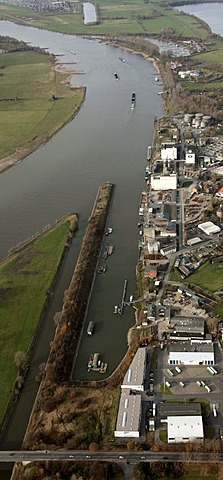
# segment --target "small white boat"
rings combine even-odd
[[[108,227],[105,233],[106,236],[112,233],[113,232],[113,228],[112,227]]]
[[[130,303],[132,303],[133,299],[133,295],[130,295],[129,300]]]

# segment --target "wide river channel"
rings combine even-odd
[[[72,76],[72,83],[87,86],[86,100],[77,116],[45,145],[29,156],[21,163],[0,175],[0,258],[4,257],[12,246],[39,231],[47,224],[52,222],[69,212],[77,212],[79,216],[79,231],[67,256],[46,318],[38,339],[26,385],[13,414],[1,446],[2,449],[19,448],[26,426],[38,386],[34,380],[40,364],[46,360],[54,330],[53,314],[61,308],[64,289],[68,287],[74,268],[81,242],[99,185],[107,181],[116,184],[108,223],[114,229],[108,240],[114,245],[114,253],[109,259],[107,272],[97,276],[89,307],[86,325],[90,319],[96,322],[95,335],[88,339],[84,327],[83,337],[74,370],[74,378],[95,378],[93,373],[87,373],[87,362],[91,352],[99,352],[108,365],[108,375],[117,366],[127,349],[127,331],[134,322],[134,309],[127,307],[122,317],[113,314],[114,306],[120,302],[125,276],[128,280],[127,296],[134,292],[139,233],[137,226],[140,194],[145,187],[144,181],[147,146],[151,144],[154,126],[154,118],[162,116],[162,100],[158,93],[162,88],[161,82],[155,82],[156,73],[151,63],[140,56],[94,41],[1,22],[1,35],[8,35],[48,49],[64,62],[71,62],[82,74]],[[131,110],[131,94],[136,91],[136,108]],[[119,80],[115,79],[114,72],[118,72]]]

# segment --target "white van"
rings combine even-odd
[[[181,369],[177,366],[176,365],[175,369],[177,373],[181,373]]]

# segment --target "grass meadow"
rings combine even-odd
[[[198,269],[194,274],[190,275],[189,279],[190,283],[192,283],[211,292],[215,292],[222,289],[223,281],[223,265],[221,264],[211,264],[207,262]]]
[[[3,67],[0,71],[0,158],[3,158],[13,153],[16,149],[27,148],[31,151],[43,143],[68,121],[72,116],[79,106],[83,98],[84,93],[83,89],[68,89],[65,83],[65,74],[54,71],[52,63],[46,55],[32,51],[21,51],[23,52],[9,53],[1,55],[1,64]],[[52,101],[52,95],[56,95],[57,100]],[[13,100],[17,97],[18,100]]]
[[[40,13],[27,9],[18,8],[11,5],[0,5],[0,17],[9,20],[19,23],[70,34],[76,34],[80,33],[85,34],[147,34],[161,33],[165,29],[172,28],[175,34],[193,38],[201,37],[206,38],[207,33],[195,18],[180,13],[163,4],[161,5],[157,2],[150,2],[146,5],[143,0],[132,0],[127,3],[121,3],[116,1],[100,0],[97,4],[100,20],[98,25],[84,25],[81,5],[76,9],[78,13],[58,13],[54,14],[50,13]]]
[[[47,290],[50,289],[65,242],[69,226],[69,220],[64,220],[61,224],[17,253],[0,263],[0,372],[2,389],[0,399],[0,420],[1,420],[17,374],[17,369],[14,363],[14,357],[16,352],[21,351],[26,352],[33,337],[46,297]]]

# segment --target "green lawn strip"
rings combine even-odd
[[[223,87],[223,80],[218,80],[220,81],[204,83],[205,82],[199,82],[187,81],[181,82],[181,86],[186,89],[193,91],[202,91],[204,92],[208,90],[213,91],[211,90],[222,89]]]
[[[4,54],[0,57],[1,65],[5,66],[0,72],[4,74],[0,78],[0,126],[1,131],[0,148],[0,159],[10,154],[17,148],[25,147],[30,144],[32,150],[43,143],[69,120],[75,112],[83,99],[84,89],[69,89],[64,82],[67,75],[54,71],[51,62],[47,56],[37,52],[29,51]],[[53,94],[57,96],[57,100],[52,101]],[[16,101],[10,100],[18,97]]]
[[[223,268],[222,264],[212,264],[208,262],[207,262],[198,269],[194,274],[190,275],[189,280],[189,282],[201,287],[211,292],[214,292],[222,289],[223,287]]]
[[[14,364],[14,356],[17,351],[21,351],[26,352],[30,344],[42,310],[46,297],[46,292],[51,286],[52,281],[55,275],[58,263],[62,253],[69,227],[69,220],[64,220],[61,224],[41,238],[29,245],[22,251],[14,255],[0,264],[0,365],[1,383],[3,387],[0,398],[0,420],[2,417],[17,373],[17,369]]]
[[[207,52],[198,54],[193,57],[195,60],[196,61],[204,63],[217,64],[222,65],[223,61],[223,47],[221,43],[219,43],[218,47],[216,44],[216,49],[212,49]]]

